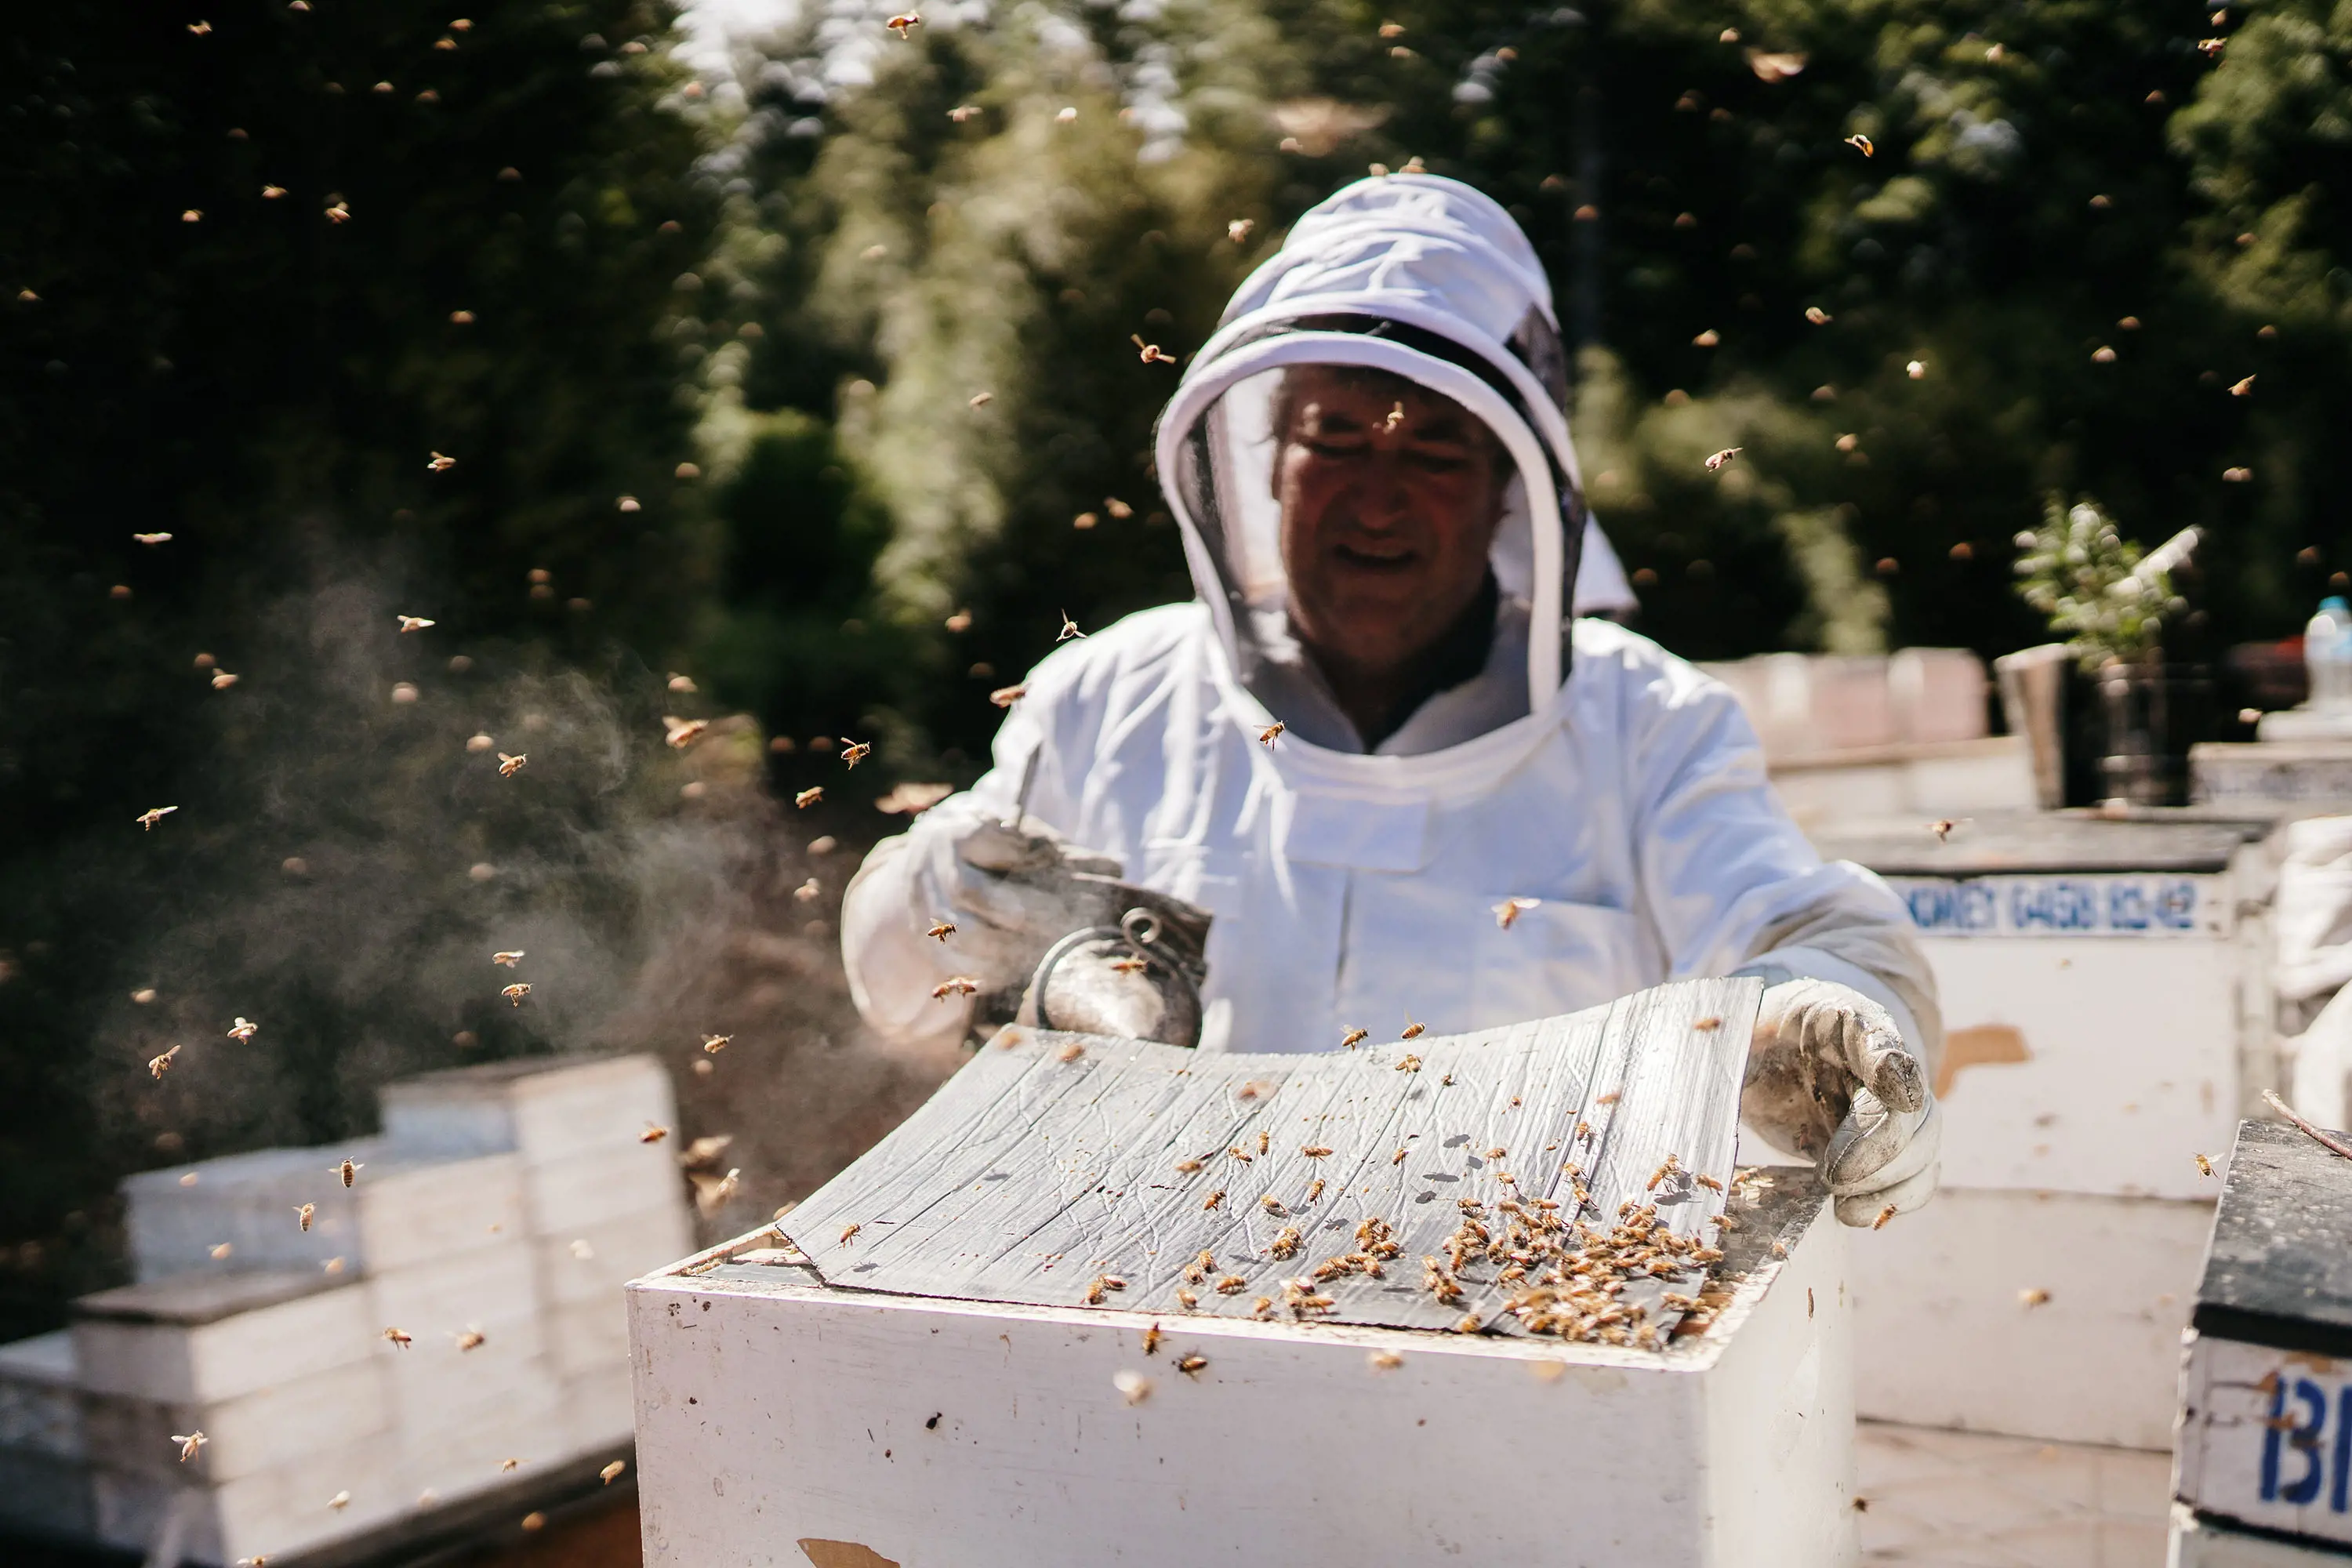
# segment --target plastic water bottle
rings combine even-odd
[[[2352,712],[2352,605],[2344,597],[2332,595],[2323,600],[2317,614],[2307,624],[2304,646],[2309,687],[2309,707],[2315,710],[2341,713]]]

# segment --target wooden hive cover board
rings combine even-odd
[[[1465,1299],[1446,1306],[1420,1286],[1423,1257],[1441,1253],[1463,1216],[1457,1200],[1573,1201],[1567,1165],[1577,1165],[1591,1194],[1581,1218],[1605,1226],[1626,1202],[1654,1203],[1667,1229],[1709,1241],[1731,1177],[1742,1075],[1762,984],[1745,979],[1682,982],[1638,993],[1604,1007],[1486,1032],[1310,1055],[1205,1054],[1154,1043],[1007,1027],[898,1129],[792,1212],[780,1226],[831,1287],[1052,1306],[1080,1306],[1104,1276],[1125,1281],[1094,1305],[1171,1311],[1185,1268],[1204,1251],[1214,1259],[1209,1286],[1194,1287],[1200,1312],[1245,1317],[1321,1259],[1357,1249],[1357,1226],[1373,1216],[1391,1224],[1402,1251],[1380,1278],[1346,1274],[1319,1287],[1336,1304],[1318,1320],[1403,1328],[1454,1328],[1470,1312],[1495,1327],[1516,1330],[1490,1267],[1465,1272]],[[1664,1329],[1675,1320],[1656,1300],[1677,1280],[1630,1284],[1622,1297]],[[1276,1238],[1295,1227],[1297,1250],[1276,1258]],[[1682,1169],[1650,1186],[1669,1153]],[[1223,1276],[1244,1281],[1229,1294],[1211,1288]]]
[[[2242,1121],[2229,1163],[2190,1324],[2202,1334],[2333,1356],[2352,1356],[2352,1163],[2294,1127],[2266,1120]]]

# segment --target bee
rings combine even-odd
[[[910,12],[891,16],[884,25],[887,29],[894,32],[901,41],[906,40],[911,28],[922,25],[922,19],[919,13]]]
[[[1367,1361],[1370,1367],[1376,1372],[1386,1372],[1394,1370],[1402,1366],[1403,1359],[1401,1353],[1392,1350],[1377,1350],[1368,1352]]]
[[[212,1247],[209,1251],[209,1256],[215,1260],[226,1260],[233,1254],[234,1243],[225,1242]]]
[[[499,772],[501,777],[510,777],[521,770],[528,763],[528,757],[526,753],[509,754],[501,752],[498,753],[499,761]]]
[[[1271,1298],[1265,1296],[1259,1296],[1254,1299],[1252,1309],[1252,1317],[1264,1320],[1271,1316],[1274,1303]]]
[[[1057,1060],[1066,1063],[1076,1060],[1085,1055],[1085,1047],[1076,1041],[1070,1041],[1057,1054]]]
[[[1326,1186],[1324,1179],[1317,1178],[1311,1183],[1305,1200],[1309,1205],[1319,1199]]]
[[[1110,967],[1114,972],[1123,973],[1131,973],[1147,972],[1150,966],[1149,961],[1141,958],[1129,957],[1113,961]]]
[[[1232,1157],[1245,1164],[1252,1163],[1254,1157],[1250,1154],[1237,1146],[1232,1146],[1225,1152]]]
[[[1362,1028],[1349,1028],[1343,1037],[1342,1047],[1349,1049],[1354,1048],[1369,1037],[1370,1030]]]
[[[444,472],[455,467],[457,460],[453,458],[434,450],[431,454],[427,466],[429,472]]]
[[[1933,833],[1939,843],[1948,842],[1950,835],[1954,830],[1974,819],[1939,819],[1927,825],[1928,830]]]
[[[198,37],[209,36],[214,30],[208,21],[200,20],[187,26],[186,29],[191,35]]]
[[[1915,380],[1924,379],[1927,373],[1927,367],[1923,362],[1915,360],[1906,363],[1906,372],[1907,378]]]
[[[1396,1064],[1395,1070],[1412,1073],[1418,1073],[1422,1068],[1421,1058],[1414,1055],[1407,1054]]]
[[[348,1490],[341,1490],[329,1500],[326,1506],[331,1510],[339,1511],[347,1507],[352,1498]]]
[[[295,1207],[299,1231],[306,1233],[310,1230],[315,1217],[316,1206],[314,1203],[306,1202]]]
[[[1198,1159],[1188,1159],[1178,1161],[1174,1168],[1180,1173],[1192,1173],[1202,1169],[1202,1162]]]
[[[346,201],[339,200],[324,209],[324,214],[331,223],[339,225],[348,221],[352,215]]]
[[[1202,1204],[1202,1212],[1213,1211],[1218,1208],[1225,1194],[1225,1189],[1217,1189],[1209,1194]]]
[[[1270,1143],[1270,1135],[1265,1131],[1261,1130],[1258,1135],[1258,1147],[1257,1152],[1261,1156],[1268,1153]]]
[[[822,895],[822,888],[817,879],[812,876],[793,890],[793,896],[796,901],[806,903],[813,901]]]
[[[942,918],[935,923],[927,931],[926,934],[943,942],[959,929],[952,921]]]
[[[1286,1209],[1276,1197],[1269,1194],[1262,1196],[1260,1200],[1261,1206],[1270,1214],[1279,1216],[1286,1215]]]
[[[1407,1156],[1408,1151],[1401,1147],[1394,1152],[1391,1161],[1392,1166],[1402,1164]]]
[[[152,1058],[147,1063],[152,1078],[159,1080],[169,1068],[182,1047],[175,1045]]]
[[[1693,1179],[1697,1184],[1719,1194],[1724,1192],[1723,1184],[1717,1179],[1706,1173],[1693,1173]]]
[[[1286,725],[1281,721],[1277,721],[1259,732],[1258,741],[1271,751],[1276,742],[1286,730]]]
[[[645,1131],[639,1134],[639,1142],[646,1144],[656,1143],[664,1140],[671,1131],[668,1127],[649,1122]]]
[[[203,1447],[210,1440],[200,1428],[186,1435],[173,1435],[170,1440],[180,1447],[180,1463],[185,1464],[195,1458]]]
[[[258,1025],[241,1016],[237,1016],[232,1028],[226,1032],[226,1037],[241,1043],[249,1041],[257,1031]]]
[[[1407,1016],[1407,1026],[1400,1034],[1400,1040],[1410,1041],[1425,1032],[1426,1026],[1412,1020],[1408,1012]],[[1417,1061],[1414,1070],[1419,1069]]]
[[[2242,397],[2250,395],[2256,378],[2252,374],[2233,384],[2228,389],[2232,395]]]
[[[1133,515],[1133,507],[1120,499],[1114,497],[1106,497],[1103,504],[1106,511],[1113,520],[1126,520]]]
[[[935,1000],[946,1000],[950,994],[968,995],[976,994],[980,987],[978,983],[971,977],[959,975],[950,978],[933,989],[931,994]]]
[[[1178,363],[1174,356],[1168,354],[1156,344],[1147,342],[1138,334],[1130,334],[1131,340],[1137,346],[1139,352],[1139,360],[1144,363],[1165,363],[1172,365]]]
[[[1292,1257],[1299,1250],[1302,1241],[1301,1232],[1295,1226],[1285,1226],[1273,1239],[1269,1246],[1270,1255],[1278,1259],[1286,1259]]]
[[[1247,1280],[1242,1277],[1235,1275],[1225,1275],[1216,1281],[1214,1288],[1218,1293],[1227,1295],[1235,1294],[1247,1288]]]
[[[1226,229],[1229,239],[1237,245],[1244,242],[1255,228],[1255,221],[1246,217],[1229,221]]]
[[[352,1188],[355,1184],[356,1172],[364,1168],[364,1164],[346,1157],[337,1164],[330,1167],[331,1173],[338,1175],[343,1187]]]
[[[518,1458],[509,1458],[502,1460],[499,1467],[501,1473],[509,1472],[518,1468],[520,1462]]]
[[[1320,1145],[1309,1145],[1301,1147],[1302,1155],[1308,1158],[1322,1158],[1329,1155],[1334,1152],[1330,1147]]]
[[[1615,1104],[1620,1097],[1620,1092],[1613,1090],[1595,1098],[1592,1103],[1597,1106],[1608,1106]]]
[[[1144,1331],[1142,1338],[1142,1351],[1148,1356],[1155,1354],[1160,1340],[1162,1336],[1158,1322],[1152,1322]]]
[[[2201,1152],[2192,1156],[2198,1168],[2204,1176],[2212,1177],[2217,1173],[2210,1158]]]
[[[168,531],[159,532],[134,532],[131,536],[136,542],[144,545],[152,546],[170,542],[173,538],[173,534]]]
[[[702,1048],[706,1054],[714,1055],[724,1049],[732,1038],[731,1035],[705,1035],[702,1038]]]
[[[1178,1371],[1197,1380],[1198,1373],[1208,1365],[1208,1358],[1197,1352],[1190,1352],[1177,1360],[1174,1363]]]
[[[322,1272],[330,1276],[340,1275],[345,1268],[345,1259],[340,1256],[325,1260],[321,1265]]]
[[[2224,51],[2228,39],[2221,37],[2213,37],[2201,40],[2197,45],[2198,49],[2210,59],[2218,59]]]
[[[531,990],[531,985],[528,983],[519,983],[503,987],[500,994],[515,1006],[519,1007]]]
[[[1867,135],[1858,132],[1844,139],[1843,143],[1855,148],[1867,158],[1874,155],[1874,144]]]
[[[1874,1231],[1883,1228],[1896,1214],[1896,1207],[1891,1204],[1882,1208],[1873,1221],[1870,1228]]]
[[[1198,1309],[1198,1298],[1195,1293],[1186,1289],[1179,1288],[1175,1292],[1177,1299],[1183,1309],[1189,1311]]]
[[[1027,694],[1026,683],[1019,683],[992,690],[988,699],[992,704],[1006,710]]]
[[[1707,472],[1716,472],[1730,463],[1745,448],[1736,447],[1717,451],[1706,459],[1704,466]]]
[[[392,1343],[399,1350],[404,1351],[410,1347],[413,1342],[413,1336],[397,1327],[387,1327],[382,1331],[382,1338]]]
[[[797,808],[805,809],[822,800],[824,795],[823,786],[812,786],[796,793],[793,798]]]
[[[396,617],[400,633],[404,634],[432,627],[438,623],[430,618],[398,614]]]
[[[685,750],[709,729],[709,721],[704,720],[681,720],[665,716],[664,720],[666,742],[671,749]]]
[[[460,1352],[470,1352],[486,1342],[486,1336],[477,1326],[469,1325],[464,1331],[454,1331],[451,1336]]]
[[[845,1227],[837,1238],[837,1244],[845,1247],[850,1244],[854,1237],[862,1230],[863,1226],[861,1223],[852,1223]]]
[[[152,809],[141,815],[135,819],[143,830],[150,831],[163,817],[179,810],[177,806],[166,806]]]
[[[492,960],[495,964],[502,967],[514,968],[527,953],[522,950],[493,952]]]
[[[1498,928],[1507,931],[1511,929],[1520,914],[1539,905],[1540,900],[1522,897],[1512,897],[1492,907]]]
[[[2036,1307],[2047,1303],[2050,1299],[2050,1293],[2046,1289],[2033,1288],[2021,1289],[2017,1294],[2021,1305],[2029,1308]]]
[[[948,117],[954,122],[962,123],[977,116],[982,111],[977,105],[965,104],[948,110]]]
[[[1055,639],[1056,645],[1074,638],[1084,639],[1087,635],[1079,629],[1065,609],[1062,613],[1062,626]]]
[[[968,401],[968,405],[975,410],[983,407],[992,401],[993,393],[984,390],[972,395]]]
[[[1107,1277],[1098,1277],[1090,1282],[1082,1299],[1086,1305],[1100,1305],[1105,1299],[1108,1284]]]

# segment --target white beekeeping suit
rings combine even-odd
[[[1438,1035],[1575,1011],[1669,979],[1749,971],[1773,981],[1747,1100],[1750,1120],[1784,1146],[1819,1153],[1828,1129],[1804,1130],[1815,1072],[1790,1054],[1804,1039],[1862,1079],[1908,1044],[1902,1114],[1857,1099],[1895,1123],[1885,1180],[1839,1189],[1913,1205],[1933,1189],[1935,1110],[1917,1079],[1941,1045],[1932,984],[1899,900],[1859,866],[1822,862],[1769,790],[1758,742],[1730,691],[1637,635],[1602,621],[1568,619],[1570,584],[1597,605],[1624,600],[1613,556],[1579,581],[1588,520],[1563,410],[1566,379],[1546,280],[1528,241],[1497,205],[1455,181],[1401,174],[1352,184],[1307,215],[1230,303],[1220,329],[1192,360],[1158,429],[1159,479],[1184,537],[1198,598],[1138,614],[1055,651],[1034,669],[994,741],[994,769],[876,850],[848,891],[841,927],[854,998],[873,1026],[898,1038],[959,1038],[971,1003],[932,992],[953,975],[1018,984],[1020,958],[1054,939],[1052,910],[1008,899],[992,879],[1047,830],[1119,863],[1127,878],[1212,911],[1202,1048],[1273,1052],[1332,1050],[1356,1026],[1391,1039],[1411,1018]],[[1401,376],[1467,408],[1494,431],[1515,469],[1491,552],[1492,636],[1369,751],[1288,631],[1273,471],[1275,401],[1289,367],[1359,365]],[[1021,835],[988,826],[1009,817],[1033,758],[1035,772]],[[1506,930],[1493,907],[1528,899]],[[941,919],[959,928],[944,943],[925,935]]]

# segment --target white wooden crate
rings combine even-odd
[[[2175,1495],[2198,1510],[2318,1541],[2352,1546],[2352,1361],[2199,1334],[2188,1347],[2183,1381],[2183,1415],[2176,1464]]]
[[[300,1462],[339,1445],[391,1429],[392,1409],[383,1372],[373,1360],[360,1360],[291,1378],[226,1400],[172,1405],[119,1394],[89,1394],[83,1396],[91,1450],[113,1468],[149,1473],[173,1481],[213,1485]],[[183,1461],[173,1436],[202,1430],[209,1439],[194,1460]]]
[[[904,1564],[1408,1563],[1440,1560],[1827,1568],[1853,1560],[1852,1397],[1843,1235],[1816,1194],[1789,1214],[1790,1260],[1759,1268],[1712,1331],[1660,1352],[1402,1330],[1195,1318],[860,1293],[808,1283],[800,1269],[728,1264],[697,1276],[675,1268],[631,1285],[641,1500],[648,1564],[870,1563],[848,1543]],[[1149,1397],[1129,1405],[1113,1380],[1130,1372],[1150,1379]],[[1177,1357],[1205,1355],[1196,1378],[1176,1371]],[[1163,1341],[1149,1356],[1140,1342],[1156,1321]],[[1386,1351],[1403,1359],[1385,1372],[1369,1359]]]
[[[192,1277],[126,1287],[80,1299],[73,1331],[81,1388],[179,1405],[210,1405],[369,1358],[379,1342],[363,1289],[357,1284],[329,1286],[313,1272]]]
[[[2189,1319],[2211,1208],[2205,1203],[1946,1188],[1926,1207],[1855,1239],[1852,1266],[1857,1342],[1873,1371],[1858,1391],[1858,1414],[1867,1419],[2152,1450],[2171,1447],[2182,1331]]]
[[[674,1095],[667,1072],[651,1055],[597,1058],[566,1057],[527,1058],[426,1075],[389,1085],[380,1092],[386,1138],[404,1151],[444,1157],[515,1151],[530,1165],[635,1142],[648,1123],[668,1126],[677,1120]]]

